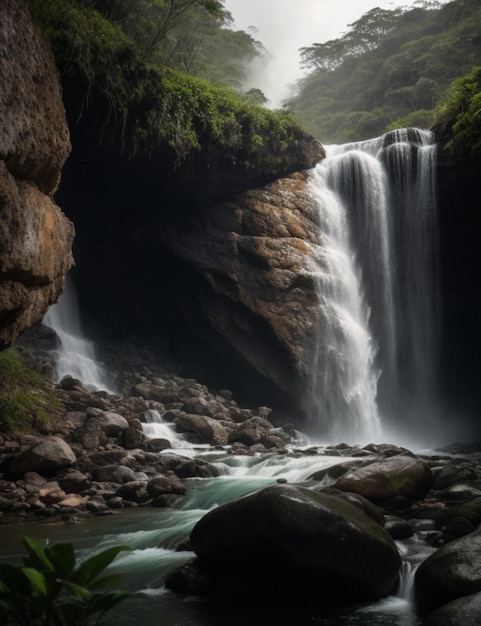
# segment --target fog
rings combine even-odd
[[[269,100],[268,107],[275,108],[281,106],[283,100],[289,96],[292,90],[292,86],[304,73],[300,66],[299,48],[309,46],[316,42],[323,42],[339,37],[348,30],[348,25],[356,21],[365,13],[375,7],[393,9],[399,6],[411,6],[415,0],[408,0],[404,2],[387,0],[225,0],[224,6],[233,16],[235,29],[250,31],[265,47],[268,53],[254,64],[246,89],[253,87],[261,89]],[[253,26],[255,32],[249,30]]]

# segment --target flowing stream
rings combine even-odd
[[[121,554],[110,568],[111,572],[124,572],[124,586],[133,594],[109,614],[108,625],[125,626],[140,623],[144,626],[231,626],[250,624],[254,626],[306,626],[316,624],[331,626],[417,626],[420,622],[412,605],[412,584],[415,567],[431,551],[419,537],[397,543],[403,562],[398,588],[392,595],[378,602],[322,612],[300,606],[280,613],[272,605],[266,613],[249,604],[227,607],[218,600],[210,602],[198,597],[186,597],[167,590],[164,585],[166,574],[194,557],[194,553],[175,549],[188,536],[195,523],[211,509],[250,494],[275,483],[281,479],[308,487],[315,483],[307,479],[312,473],[350,458],[325,455],[280,455],[265,453],[252,456],[231,456],[224,450],[214,450],[188,443],[182,436],[171,431],[171,427],[156,411],[151,411],[148,422],[144,424],[144,432],[152,438],[163,437],[170,432],[175,451],[190,457],[202,458],[217,466],[222,475],[211,479],[187,479],[187,493],[174,509],[165,510],[148,507],[120,511],[111,516],[89,519],[79,524],[63,523],[22,524],[3,528],[0,546],[0,561],[18,561],[20,556],[20,537],[27,534],[42,542],[73,542],[80,559],[109,547],[120,544],[130,546],[132,551]],[[309,443],[301,438],[299,448],[308,447]]]

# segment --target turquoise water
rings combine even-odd
[[[266,455],[262,457],[232,457],[218,458],[216,462],[226,474],[214,479],[192,479],[186,482],[189,491],[176,509],[165,510],[148,507],[122,510],[107,516],[90,517],[79,523],[56,521],[9,524],[1,526],[0,562],[19,562],[23,552],[21,537],[29,535],[42,543],[73,542],[80,559],[113,545],[122,544],[132,547],[132,551],[120,554],[111,567],[112,571],[125,573],[124,586],[133,594],[110,614],[106,623],[118,626],[129,626],[136,623],[149,626],[237,626],[248,624],[252,626],[288,625],[303,626],[315,624],[324,625],[415,626],[419,623],[407,598],[394,596],[373,605],[350,607],[341,611],[278,607],[282,598],[273,598],[268,611],[262,612],[255,606],[250,606],[247,597],[244,602],[224,605],[218,600],[208,601],[195,597],[185,597],[165,589],[164,581],[167,574],[193,557],[193,552],[175,550],[176,546],[187,538],[195,523],[211,508],[254,492],[276,482],[280,478],[290,477],[289,482],[302,482],[313,470],[345,459],[327,457],[289,457]],[[399,546],[409,558],[410,549],[414,555],[418,547]]]

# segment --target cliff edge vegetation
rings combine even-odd
[[[454,81],[447,92],[445,100],[437,109],[435,119],[434,128],[439,138],[444,152],[455,158],[463,157],[477,160],[481,155],[481,66],[476,66],[468,74]]]
[[[286,113],[253,105],[231,88],[222,87],[172,68],[156,57],[151,61],[145,51],[121,25],[101,14],[93,2],[82,0],[30,0],[29,4],[34,19],[51,45],[62,76],[65,102],[75,151],[75,125],[81,117],[93,116],[99,135],[96,139],[114,148],[116,157],[121,153],[129,160],[139,156],[161,175],[172,193],[180,193],[179,185],[189,184],[191,194],[203,193],[210,195],[248,187],[315,164],[323,155],[321,147]],[[222,169],[222,178],[212,172]]]

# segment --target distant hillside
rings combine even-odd
[[[434,121],[436,108],[445,98],[447,89],[452,81],[469,73],[474,66],[481,65],[481,3],[477,0],[456,0],[442,4],[436,1],[420,0],[415,8],[388,10],[376,8],[363,15],[341,39],[315,44],[301,50],[304,65],[313,71],[301,82],[298,95],[286,103],[294,116],[308,131],[325,143],[340,143],[372,137],[396,127],[411,126],[430,127]]]

